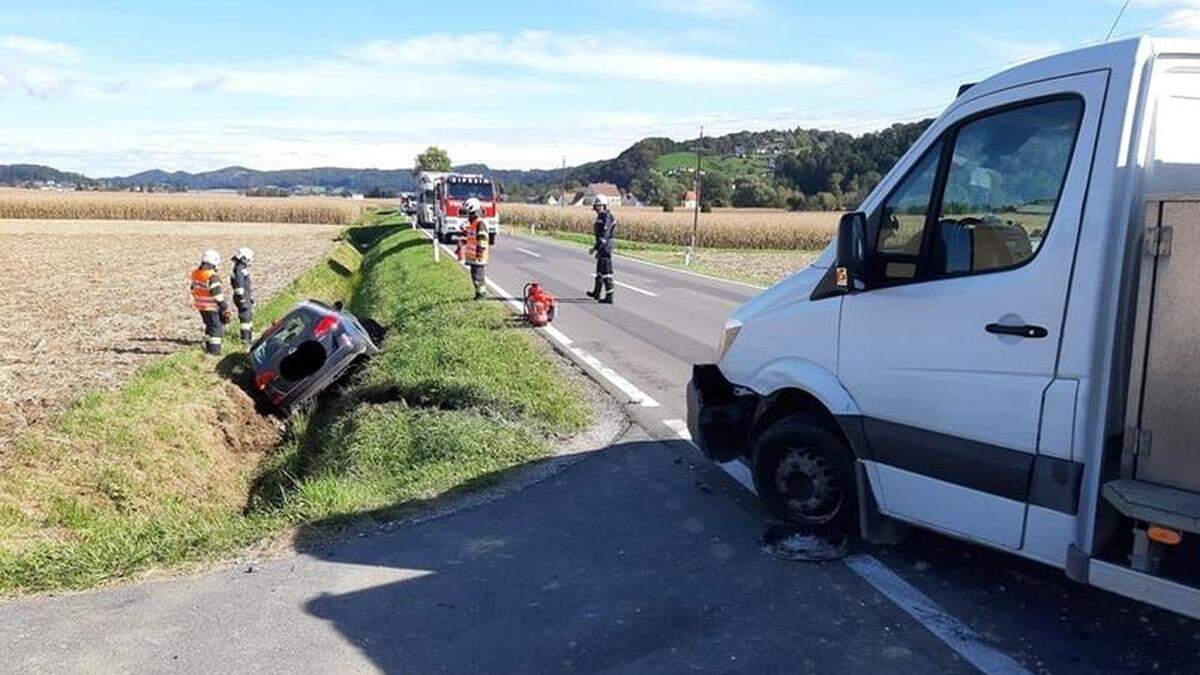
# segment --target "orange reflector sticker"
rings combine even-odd
[[[1178,545],[1181,541],[1181,533],[1178,531],[1154,525],[1148,527],[1147,534],[1148,538],[1155,542],[1167,545]]]

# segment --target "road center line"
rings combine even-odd
[[[658,298],[658,294],[623,282],[614,280],[615,285],[622,287],[647,296]]]
[[[536,258],[542,258],[542,255],[538,253],[528,249],[520,247],[516,247],[516,250]]]

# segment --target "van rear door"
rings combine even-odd
[[[844,298],[839,343],[839,377],[859,405],[868,447],[861,451],[882,509],[888,514],[987,543],[1015,549],[1022,547],[1026,509],[1036,476],[1062,460],[1037,454],[1043,396],[1054,382],[1069,279],[1109,72],[1096,71],[1038,82],[977,97],[958,106],[935,124],[923,154],[868,215],[873,253],[871,289]],[[1074,392],[1073,382],[1054,389]]]

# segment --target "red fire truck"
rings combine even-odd
[[[435,188],[436,219],[435,232],[441,241],[449,243],[459,236],[466,227],[467,217],[464,206],[468,199],[475,198],[481,202],[484,212],[484,221],[488,230],[490,241],[494,244],[499,228],[498,203],[498,192],[493,182],[480,174],[448,174]]]

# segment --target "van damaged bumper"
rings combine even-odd
[[[706,457],[719,462],[727,462],[744,455],[748,447],[748,437],[750,428],[760,397],[746,389],[735,386],[727,380],[715,364],[698,364],[693,366],[693,374],[687,388],[687,425],[693,441]]]

